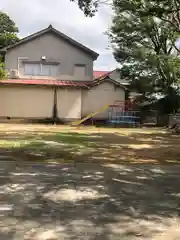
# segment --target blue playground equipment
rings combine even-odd
[[[137,111],[133,110],[133,107],[130,101],[121,101],[117,102],[113,105],[109,105],[108,112],[108,122],[109,124],[118,125],[126,127],[139,127],[140,125],[140,111]]]

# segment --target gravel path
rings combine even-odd
[[[1,158],[0,165],[0,238],[4,240],[54,240],[58,239],[73,240],[88,240],[92,239],[99,240],[116,240],[149,239],[149,240],[175,225],[179,219],[180,207],[180,165],[168,165],[164,166],[152,165],[122,165],[108,164],[104,165],[96,164],[79,163],[75,165],[71,164],[52,165],[38,164],[24,164],[18,165],[14,162],[3,162]]]

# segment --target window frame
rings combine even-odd
[[[60,64],[59,62],[54,62],[38,61],[23,61],[24,65],[24,75],[29,76],[37,76],[52,77],[56,77],[58,74],[58,69],[59,71],[58,67],[61,65]],[[39,65],[39,71],[40,69],[39,74],[35,74],[33,72],[32,74],[33,70],[30,75],[28,72],[27,74],[25,70],[26,66],[31,65],[35,64],[33,65]],[[43,74],[43,65],[46,66],[50,66],[49,69],[50,70],[49,75]],[[55,67],[55,66],[57,67],[56,70],[56,74],[53,75],[52,73],[54,70],[53,71],[50,69]]]
[[[85,72],[84,76],[80,76],[82,77],[86,77],[87,75],[87,65],[85,64],[78,63],[74,64],[74,72],[73,70],[74,76],[76,76],[75,73],[75,68],[78,67],[84,67],[84,74]]]

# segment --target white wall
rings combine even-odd
[[[51,88],[46,88],[35,86],[14,86],[10,85],[12,86],[1,86],[0,89],[0,117],[24,118],[43,118],[50,117],[52,116],[53,96],[53,89]]]
[[[49,87],[48,88],[35,86],[15,86],[12,85],[8,86],[0,86],[0,117],[4,117],[31,118],[41,118],[52,117],[53,106],[54,96],[53,88]],[[57,103],[58,117],[61,119],[79,119],[100,108],[106,104],[112,104],[116,101],[125,100],[125,94],[123,89],[119,87],[115,87],[115,85],[109,82],[105,82],[96,86],[89,90],[81,89],[57,89]],[[108,118],[108,112],[104,112],[96,115],[94,118]]]
[[[58,89],[57,92],[57,99],[58,117],[61,119],[80,119],[81,117],[81,104],[82,106],[81,97],[81,89]]]
[[[95,111],[102,107],[106,104],[112,104],[116,101],[124,101],[125,99],[125,90],[120,87],[114,87],[116,86],[112,83],[108,82],[104,82],[94,87],[90,90],[83,90],[82,101],[82,117],[86,116],[90,113]],[[108,117],[108,111],[107,111],[100,113],[95,116],[94,115],[94,119],[107,119]]]

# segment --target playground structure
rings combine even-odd
[[[110,105],[106,104],[105,105],[94,112],[93,112],[89,114],[85,117],[79,120],[72,122],[71,125],[74,126],[80,125],[82,123],[91,118],[97,114],[107,110],[109,106]]]
[[[109,105],[108,110],[108,123],[122,126],[131,127],[139,127],[140,125],[140,111],[138,111],[134,110],[134,104],[129,100],[125,101],[115,101],[115,104],[111,105]]]
[[[134,105],[132,101],[128,100],[126,101],[115,101],[113,105],[106,104],[100,108],[96,110],[96,111],[89,114],[85,117],[81,119],[71,123],[72,126],[77,126],[83,123],[89,119],[91,119],[96,115],[99,113],[106,111],[108,115],[108,117],[106,121],[107,124],[112,124],[114,127],[114,125],[130,127],[139,127],[140,125],[140,111],[138,111],[134,110]]]

